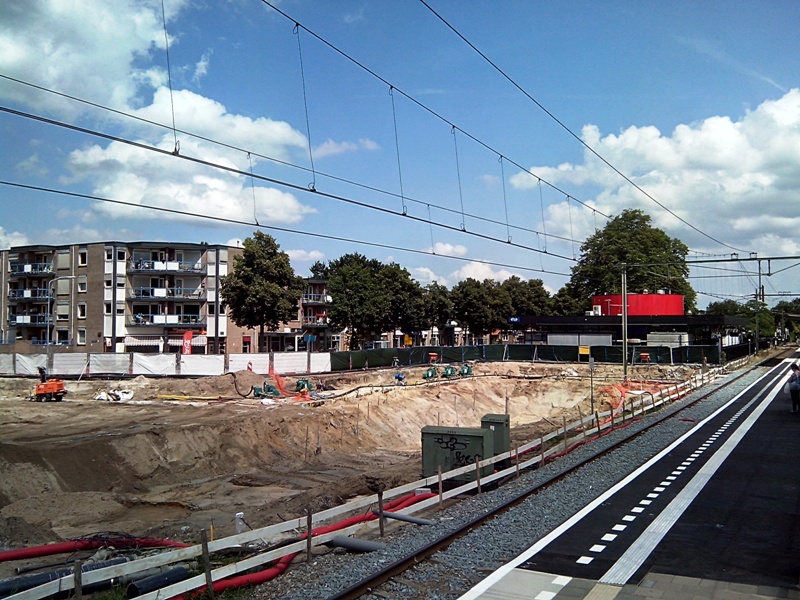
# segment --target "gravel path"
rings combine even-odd
[[[368,554],[345,554],[331,553],[316,557],[310,565],[304,562],[293,565],[285,574],[270,582],[243,592],[245,598],[263,600],[312,600],[328,598],[413,551],[426,545],[516,495],[523,489],[545,481],[556,473],[611,445],[634,430],[641,429],[665,411],[673,414],[699,395],[712,394],[681,414],[681,419],[668,419],[621,450],[613,451],[586,468],[580,470],[450,545],[447,549],[382,588],[385,594],[375,594],[367,598],[380,598],[453,600],[457,598],[491,572],[523,551],[687,431],[765,373],[768,368],[756,367],[723,389],[718,389],[738,373],[718,379],[665,409],[576,449],[567,456],[528,473],[499,489],[473,497],[428,518],[438,521],[434,526],[405,525],[384,538],[386,549]]]

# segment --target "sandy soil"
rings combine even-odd
[[[513,444],[529,441],[561,424],[562,416],[589,412],[589,379],[586,365],[546,365],[526,363],[474,364],[474,377],[424,381],[424,368],[365,371],[309,377],[316,391],[308,396],[291,396],[273,401],[241,396],[265,382],[265,376],[245,371],[230,375],[189,379],[147,379],[67,381],[69,393],[64,402],[42,403],[29,401],[35,379],[0,379],[0,547],[24,546],[112,531],[197,542],[201,530],[213,526],[217,537],[234,533],[234,514],[242,510],[250,526],[258,527],[301,515],[306,507],[317,511],[372,492],[375,480],[389,487],[421,477],[420,429],[427,424],[478,427],[484,414],[510,412]],[[608,387],[622,376],[619,367],[598,366],[594,374],[594,400],[598,411],[606,407],[616,392]],[[665,381],[685,379],[690,369],[649,366],[629,373],[634,377]],[[125,403],[95,400],[99,392],[130,389],[134,397]],[[288,377],[282,386],[293,393],[297,380]],[[394,374],[404,373],[407,385],[395,385]],[[266,382],[276,386],[282,383],[268,378]]]

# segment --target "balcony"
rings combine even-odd
[[[159,261],[140,259],[128,261],[127,268],[127,273],[170,273],[193,274],[202,274],[206,272],[205,265],[199,261]]]
[[[9,317],[9,326],[43,326],[52,323],[52,318],[48,318],[48,314],[18,315],[13,315]]]
[[[48,275],[53,273],[53,268],[52,263],[10,263],[10,275]]]
[[[303,316],[302,321],[302,327],[307,329],[308,328],[325,328],[329,327],[329,320],[326,316],[322,315],[323,316]]]
[[[10,289],[8,295],[9,300],[11,301],[30,300],[28,299],[37,300],[46,300],[53,297],[49,288],[45,288],[39,287],[40,288],[20,289]]]
[[[135,299],[143,299],[141,298],[154,299],[195,300],[203,300],[207,297],[205,288],[190,288],[186,287],[166,288],[140,287],[136,287],[129,290],[128,298]]]
[[[147,314],[137,313],[126,318],[126,325],[134,327],[157,326],[178,326],[205,327],[206,323],[206,317],[202,315],[157,314]]]
[[[307,294],[309,293],[303,295],[301,300],[302,304],[306,305],[317,304],[329,304],[331,301],[331,297],[327,294]]]

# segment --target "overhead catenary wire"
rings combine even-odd
[[[161,0],[161,6],[163,27],[165,42],[165,51],[167,67],[167,74],[172,120],[172,128],[174,143],[174,148],[173,153],[178,154],[180,150],[179,143],[177,137],[173,92],[171,74],[171,70],[169,54],[169,41],[167,29],[167,23],[165,13],[164,0]]]
[[[539,108],[570,135],[577,140],[580,144],[642,194],[661,208],[696,232],[720,245],[739,251],[744,251],[722,241],[703,231],[671,210],[642,188],[588,144],[520,85],[484,53],[478,48],[424,0],[418,0],[449,29],[519,91]]]
[[[287,13],[268,0],[259,0],[264,4],[289,21],[295,26],[301,28],[314,38],[382,83],[393,88],[397,92],[420,108],[449,126],[455,129],[471,140],[497,156],[503,154],[486,143],[455,124],[406,92],[394,85],[371,69],[296,20]],[[521,170],[540,180],[553,189],[565,195],[570,195],[566,191],[534,174],[529,169],[514,161],[506,155],[506,160]],[[572,199],[591,211],[596,212],[609,220],[611,216],[571,195]]]
[[[438,254],[434,252],[363,240],[353,239],[334,235],[269,225],[261,225],[245,221],[212,215],[205,215],[167,207],[143,205],[132,202],[106,198],[94,195],[80,193],[0,180],[0,185],[85,199],[137,208],[162,212],[189,217],[239,225],[255,226],[257,228],[337,241],[411,253],[416,254],[431,255],[464,262],[473,262],[493,266],[545,273],[560,276],[569,277],[569,273],[537,269],[527,266],[509,264],[481,259],[442,254]]]
[[[1,106],[0,111],[35,120],[41,122],[132,146],[164,155],[171,155],[179,159],[231,173],[248,177],[248,172],[234,167],[182,154],[178,155],[155,146],[71,124]],[[428,220],[408,214],[404,215],[393,210],[372,205],[339,195],[308,188],[300,185],[261,175],[253,174],[254,178],[304,193],[312,193],[317,197],[329,199],[391,215],[399,216],[422,223],[428,223]],[[436,222],[437,227],[461,233],[484,240],[507,244],[507,242],[491,236],[472,231],[466,231],[453,226]],[[521,244],[511,243],[514,247],[535,252],[541,252],[536,248]],[[575,261],[570,257],[548,252],[549,256],[570,261]]]
[[[395,193],[317,170],[312,172],[312,169],[286,161],[192,132],[176,128],[177,133],[226,148],[248,154],[281,165],[312,173],[318,176],[380,194],[401,199],[404,205],[406,201],[419,205],[428,209],[433,208],[447,213],[460,214],[458,210],[443,206],[423,200]],[[0,73],[0,78],[4,79],[48,93],[74,101],[127,118],[172,131],[172,127],[162,123],[71,95],[8,76]],[[512,229],[545,237],[566,242],[573,241],[566,237],[539,231],[518,225],[510,224]],[[506,225],[506,223],[486,217],[467,212],[463,214],[474,220],[497,225]]]
[[[312,191],[316,189],[316,171],[314,165],[311,137],[309,114],[305,75],[300,35],[299,24],[295,23],[293,32],[296,36],[297,40],[301,78],[305,115],[305,119],[307,135],[309,159],[313,178],[309,186]]]

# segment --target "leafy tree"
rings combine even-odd
[[[313,278],[320,279],[326,279],[328,275],[328,268],[324,263],[320,261],[316,261],[309,269]]]
[[[423,317],[425,320],[426,329],[431,329],[436,326],[440,336],[439,340],[442,344],[446,343],[443,338],[450,322],[453,318],[454,305],[450,297],[450,293],[446,287],[436,282],[433,282],[424,288],[422,297],[423,307]],[[452,343],[451,339],[448,343]]]
[[[382,264],[377,259],[369,259],[358,253],[344,255],[327,265],[328,289],[333,301],[328,313],[332,324],[349,330],[352,337],[351,344],[356,347],[369,336],[383,331],[390,305],[390,296],[381,277]]]
[[[709,303],[705,310],[705,314],[709,315],[724,316],[751,316],[750,311],[746,306],[734,300],[725,300]]]
[[[222,278],[220,289],[221,300],[228,307],[231,320],[238,326],[259,330],[259,345],[262,341],[265,329],[274,330],[282,323],[297,318],[298,304],[305,287],[304,279],[296,275],[292,268],[287,254],[280,251],[277,242],[269,235],[256,230],[252,238],[248,238],[244,241],[242,255],[234,255],[232,272]]]
[[[528,280],[524,281],[517,276],[513,276],[503,282],[500,287],[508,293],[511,304],[511,313],[507,316],[523,316],[546,315],[550,313],[550,295],[544,287],[542,280],[538,279]]]
[[[696,293],[688,282],[689,268],[684,262],[689,249],[680,240],[670,237],[663,231],[651,226],[651,218],[642,211],[635,209],[627,209],[606,224],[605,228],[587,239],[581,247],[581,256],[573,269],[568,289],[581,304],[581,311],[590,309],[590,296],[599,293],[621,293],[621,265],[627,264],[627,288],[629,292],[641,293],[645,290],[667,289],[684,296],[686,310],[695,310]]]
[[[585,302],[577,291],[568,282],[551,298],[551,311],[554,316],[571,316],[583,314],[586,309]]]
[[[458,322],[463,326],[465,325],[473,335],[482,336],[496,329],[502,329],[507,327],[507,319],[512,313],[511,299],[507,291],[497,282],[486,278],[482,283],[472,278],[468,278],[458,283],[451,291],[451,296],[454,306],[454,313]]]
[[[780,318],[782,325],[797,336],[800,329],[800,298],[789,301],[782,300],[776,304],[772,311],[776,318]]]
[[[756,333],[758,337],[771,337],[775,335],[775,320],[774,316],[770,311],[766,304],[756,299],[752,299],[746,303],[746,307],[750,314],[751,323],[750,328]]]
[[[422,295],[422,289],[418,282],[412,279],[408,271],[395,263],[382,266],[379,272],[379,281],[389,298],[389,304],[384,323],[383,330],[392,330],[399,329],[405,333],[412,335],[420,331],[424,326]]]
[[[726,300],[717,302],[713,302],[708,305],[705,312],[710,315],[747,317],[751,322],[747,328],[752,333],[758,332],[759,337],[764,336],[774,336],[776,327],[774,314],[768,309],[766,305],[758,300],[753,299],[743,304],[734,300]]]

